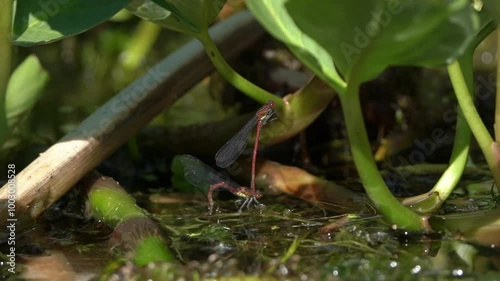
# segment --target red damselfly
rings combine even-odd
[[[256,112],[255,116],[250,119],[239,132],[235,135],[225,144],[224,144],[215,155],[216,165],[222,168],[226,168],[232,164],[243,152],[247,144],[248,138],[254,127],[257,126],[252,159],[252,171],[250,189],[255,194],[255,165],[261,128],[268,123],[276,118],[276,114],[274,110],[275,104],[273,101],[269,101]]]
[[[184,166],[184,175],[186,180],[193,185],[205,190],[208,189],[207,198],[208,196],[210,215],[213,211],[213,193],[215,189],[223,188],[229,191],[233,194],[244,199],[243,203],[239,209],[240,213],[245,206],[250,206],[251,203],[261,204],[256,200],[262,196],[258,191],[254,192],[247,187],[241,186],[229,178],[229,177],[217,172],[201,161],[193,156],[185,154],[180,156],[180,159]]]

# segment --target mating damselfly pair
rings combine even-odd
[[[256,112],[255,116],[250,119],[242,128],[238,133],[233,136],[230,140],[219,149],[215,156],[216,164],[221,168],[228,168],[242,154],[247,144],[248,137],[256,126],[256,133],[252,157],[252,166],[250,187],[241,186],[232,180],[227,176],[220,174],[198,159],[190,155],[181,155],[180,159],[184,166],[185,179],[191,184],[204,189],[208,187],[208,198],[210,213],[211,215],[213,211],[213,192],[217,189],[222,188],[245,200],[239,209],[240,213],[245,206],[249,206],[253,203],[258,203],[257,199],[261,197],[260,192],[256,190],[255,183],[255,174],[256,158],[261,128],[268,123],[276,118],[276,114],[274,110],[275,105],[273,101],[269,101]]]

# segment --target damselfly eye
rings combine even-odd
[[[276,107],[275,106],[275,102],[273,101],[268,101],[268,106],[272,108]]]

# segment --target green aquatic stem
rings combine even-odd
[[[471,130],[464,118],[462,110],[458,108],[457,117],[456,130],[453,147],[448,167],[430,192],[439,192],[440,204],[430,211],[437,210],[441,205],[450,195],[458,183],[465,169],[467,163],[470,145],[471,135]]]
[[[146,211],[141,208],[136,204],[135,199],[126,192],[114,181],[108,178],[94,176],[92,180],[88,180],[89,184],[88,191],[88,201],[92,215],[114,229],[119,234],[121,240],[120,243],[126,243],[125,250],[127,247],[133,249],[133,261],[139,266],[143,266],[151,262],[159,261],[176,262],[175,256],[166,245],[164,240],[160,233],[156,229],[155,223],[150,220]],[[133,229],[132,234],[124,234],[131,226]]]
[[[470,145],[471,135],[471,130],[465,119],[462,109],[458,105],[457,110],[457,116],[456,129],[453,147],[449,163],[449,165],[433,188],[427,193],[423,195],[428,197],[419,203],[412,204],[412,209],[422,213],[430,213],[440,208],[453,191],[463,174],[467,163]],[[474,48],[470,48],[460,59],[460,63],[470,69],[472,69],[473,60],[472,59]],[[468,72],[465,78],[465,82],[470,93],[472,93],[474,88],[473,72]],[[420,195],[415,197],[404,199],[411,201],[423,197]],[[428,196],[435,194],[438,196]]]
[[[297,236],[296,236],[293,241],[292,243],[284,254],[284,255],[279,258],[279,263],[272,266],[268,268],[266,272],[267,274],[271,274],[276,271],[277,268],[279,264],[284,264],[295,254],[297,250],[301,243],[301,239]]]
[[[298,236],[296,237],[295,237],[292,243],[286,252],[279,260],[282,263],[286,263],[293,255],[297,250],[300,244],[300,240]]]
[[[6,95],[8,82],[10,77],[12,49],[10,37],[13,8],[13,0],[0,1],[0,55],[2,62],[0,65],[0,144],[2,144],[7,136],[7,129],[6,104]]]
[[[93,216],[100,220],[104,221],[108,226],[115,228],[120,224],[127,220],[135,218],[143,218],[147,217],[146,212],[141,209],[135,202],[134,198],[122,190],[117,189],[104,186],[95,186],[89,193],[89,201]]]
[[[136,246],[135,251],[133,258],[134,263],[139,266],[144,266],[151,262],[159,261],[172,262],[177,262],[172,252],[169,251],[165,246],[165,241],[156,236],[150,236],[140,241]]]
[[[439,192],[440,203],[438,207],[448,198],[458,183],[465,169],[468,157],[471,137],[471,130],[466,120],[462,109],[458,106],[457,113],[457,117],[456,130],[452,152],[450,159],[449,166],[431,191],[432,192]],[[474,48],[471,48],[459,59],[460,63],[470,69],[472,69]],[[468,72],[464,78],[470,95],[473,92],[474,86],[474,78],[472,72]]]
[[[482,121],[472,99],[472,95],[467,86],[466,78],[464,73],[472,73],[472,66],[464,64],[459,61],[455,61],[448,66],[449,74],[458,102],[471,129],[473,134],[477,141],[485,157],[497,187],[500,191],[500,169],[498,161],[495,159],[492,148],[493,148],[494,142],[486,127]]]
[[[404,206],[393,196],[380,174],[372,153],[363,118],[359,96],[359,82],[354,80],[352,75],[348,84],[346,93],[339,95],[341,99],[345,122],[352,154],[357,170],[364,186],[366,192],[378,211],[383,215],[385,220],[394,225],[399,229],[414,230],[427,230],[427,226],[425,218],[420,216]]]
[[[270,93],[247,80],[234,70],[225,60],[213,41],[208,32],[208,30],[204,30],[204,31],[195,35],[203,45],[208,56],[218,71],[228,82],[248,96],[259,103],[264,104],[269,101],[274,101],[278,110],[281,110],[284,106],[283,100],[277,96]]]
[[[471,135],[471,131],[463,117],[463,113],[459,110],[457,118],[457,130],[455,136],[453,148],[448,166],[432,189],[424,195],[428,197],[422,201],[411,205],[412,209],[422,213],[432,213],[441,207],[441,206],[451,194],[458,183],[465,169],[468,157]],[[404,199],[410,201],[423,197],[421,195],[415,197]]]
[[[454,144],[448,167],[444,172],[441,177],[432,189],[427,194],[405,199],[410,201],[417,200],[423,196],[427,196],[427,198],[420,202],[411,205],[413,209],[419,212],[430,213],[438,209],[444,203],[458,183],[465,169],[468,157],[471,137],[471,130],[465,119],[462,109],[458,105],[457,113],[456,134],[455,132]],[[496,26],[491,19],[479,32],[467,51],[458,60],[463,69],[473,69],[473,55],[476,48],[491,32],[495,30]],[[472,70],[465,73],[464,78],[470,95],[474,92],[474,79]]]

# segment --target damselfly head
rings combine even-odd
[[[275,105],[276,104],[272,101],[269,101],[268,103],[259,109],[256,114],[257,119],[261,121],[263,126],[264,125],[277,118],[275,112],[273,108]]]
[[[257,189],[253,195],[253,197],[257,198],[257,199],[262,197],[262,195]]]

